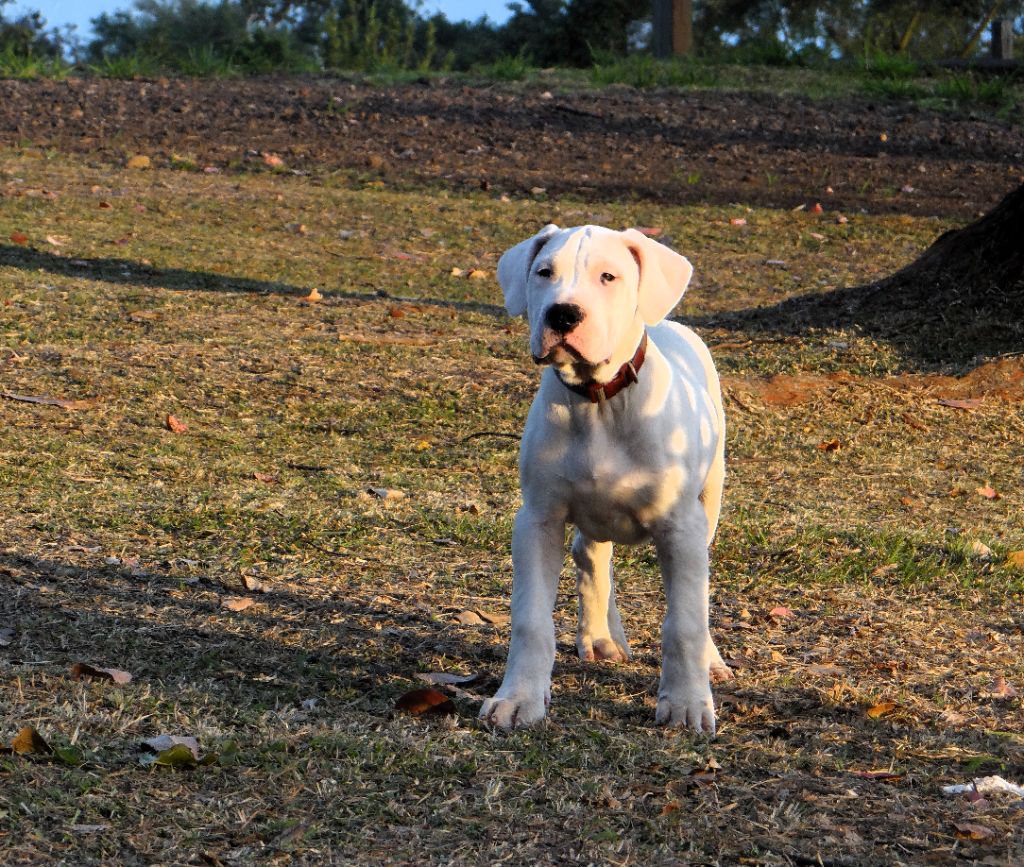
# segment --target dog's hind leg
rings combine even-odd
[[[599,543],[587,538],[577,529],[572,546],[572,554],[577,570],[578,611],[577,648],[579,656],[583,661],[604,660],[619,662],[630,658],[631,654],[616,604],[611,562],[612,542]]]

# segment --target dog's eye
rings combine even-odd
[[[551,268],[547,267],[543,267],[539,269],[536,272],[538,276],[546,279],[552,277],[552,272]]]
[[[601,278],[602,282],[607,283],[613,282],[616,278],[616,276],[607,272],[601,273]]]

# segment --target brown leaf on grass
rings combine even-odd
[[[671,801],[664,804],[661,809],[660,814],[662,816],[670,815],[680,810],[682,805],[677,801]]]
[[[895,710],[897,706],[895,702],[887,701],[875,704],[866,710],[867,716],[872,719],[878,719],[890,713]]]
[[[266,592],[268,588],[264,582],[251,575],[243,575],[242,580],[247,591],[254,592],[258,592],[262,593]]]
[[[108,202],[104,200],[99,202],[98,207],[105,210],[112,209],[113,206]]]
[[[396,710],[415,716],[456,714],[456,709],[454,703],[451,699],[435,689],[427,688],[420,688],[406,693],[397,700],[395,706]]]
[[[835,452],[842,449],[842,443],[837,439],[833,439],[831,440],[818,443],[817,448],[822,451],[827,452]]]
[[[418,673],[414,676],[420,680],[429,684],[438,685],[451,685],[470,683],[478,678],[478,674],[460,675],[442,672],[431,672],[429,673]]]
[[[989,483],[984,484],[986,485],[976,488],[976,493],[982,497],[991,500],[1001,499],[1001,495],[991,487]]]
[[[383,501],[389,502],[404,499],[406,495],[401,490],[376,487],[369,487],[366,492]]]
[[[398,319],[406,317],[406,311],[402,307],[398,306],[394,306],[389,309],[388,314],[390,318]]]
[[[131,683],[132,676],[128,671],[112,668],[98,668],[83,662],[76,662],[70,668],[71,677],[76,681],[85,678],[110,681],[120,685]]]
[[[820,214],[824,211],[823,207],[820,203],[816,203],[809,209],[810,213],[816,214]]]
[[[312,287],[308,295],[303,297],[302,300],[311,303],[320,301],[324,297],[316,287]]]
[[[939,399],[937,402],[941,405],[968,411],[972,411],[983,405],[983,398],[952,399]]]
[[[468,626],[478,626],[485,625],[486,621],[474,610],[465,610],[455,615],[455,618],[460,624]]]
[[[263,483],[272,485],[277,484],[279,480],[276,475],[255,471],[253,474],[254,479]]]
[[[53,753],[53,749],[33,726],[25,726],[18,733],[12,741],[10,747],[13,752],[22,755],[28,754],[43,755],[49,755]]]
[[[9,237],[11,242],[18,245],[26,245],[29,241],[29,237],[25,234],[16,230],[15,232],[11,233]]]
[[[897,781],[902,779],[902,775],[888,770],[880,770],[878,771],[852,771],[853,775],[862,779],[877,781]]]
[[[474,269],[469,270],[467,277],[472,280],[482,280],[488,278],[488,273],[481,269]]]
[[[1012,567],[1019,569],[1024,569],[1024,550],[1010,552],[1007,556],[1006,565]]]
[[[255,600],[250,597],[230,596],[226,596],[221,601],[221,607],[230,611],[237,612],[243,611],[255,604]]]
[[[736,217],[729,220],[730,225],[737,226],[747,226],[747,219],[740,217]]]
[[[953,827],[957,830],[955,835],[958,839],[980,841],[989,840],[995,835],[995,831],[987,827],[977,823],[967,822],[955,822]]]
[[[1003,675],[999,675],[983,694],[987,697],[998,699],[1011,699],[1017,697],[1018,691],[1012,685],[1008,683]]]
[[[127,160],[126,165],[128,169],[142,170],[151,168],[151,158],[145,155],[135,155]]]
[[[778,620],[791,619],[796,617],[795,613],[789,608],[781,605],[773,608],[769,611],[769,616],[774,619]]]
[[[166,427],[169,431],[178,434],[185,433],[188,429],[188,425],[180,421],[177,417],[172,414],[168,414],[165,421]]]
[[[264,165],[273,168],[282,168],[285,164],[281,157],[271,152],[264,152],[261,154]]]
[[[502,626],[507,625],[510,621],[510,616],[503,614],[496,614],[483,609],[475,609],[476,612],[486,623],[497,626]]]
[[[94,399],[70,400],[45,396],[20,395],[8,392],[0,392],[0,397],[9,400],[40,405],[56,406],[66,410],[80,410],[89,408],[94,406],[96,402]]]
[[[808,673],[822,676],[841,676],[845,674],[845,670],[841,667],[833,665],[809,665],[806,670]]]

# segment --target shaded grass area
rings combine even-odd
[[[1024,686],[1021,608],[1024,574],[1004,562],[1021,547],[1020,403],[991,393],[969,410],[943,405],[930,369],[851,326],[771,342],[719,324],[705,332],[726,375],[730,470],[726,509],[714,557],[713,631],[738,679],[717,689],[722,732],[713,743],[652,726],[661,594],[653,555],[645,548],[619,552],[619,603],[637,657],[627,666],[586,666],[575,659],[571,576],[564,573],[556,622],[559,646],[551,721],[539,730],[498,736],[474,724],[475,701],[457,697],[458,716],[421,721],[391,714],[395,701],[424,672],[477,673],[469,691],[484,696],[500,681],[508,627],[459,625],[454,615],[469,608],[505,612],[510,581],[509,538],[517,499],[516,442],[537,375],[523,350],[525,327],[503,317],[493,274],[498,252],[544,222],[658,225],[695,263],[699,278],[681,308],[684,316],[718,314],[874,279],[908,262],[946,226],[934,220],[866,216],[842,225],[788,212],[459,198],[284,176],[209,177],[180,172],[133,173],[85,163],[8,155],[0,181],[3,237],[27,236],[0,246],[0,392],[88,401],[73,410],[0,399],[0,630],[11,630],[0,652],[0,740],[32,724],[54,745],[78,745],[84,764],[0,754],[0,851],[5,862],[404,863],[432,861],[869,863],[1021,858],[1024,846],[1019,804],[998,799],[979,804],[941,795],[940,786],[988,773],[1024,779],[1022,704],[997,684]],[[139,741],[162,732],[193,735],[221,761],[192,771],[141,767]],[[129,685],[71,680],[67,670],[77,660],[132,671]],[[813,375],[828,384],[783,401],[764,387]],[[380,501],[367,488],[401,489],[404,499]],[[452,268],[485,270],[488,280],[452,276]],[[239,594],[255,601],[237,613],[223,603]],[[182,434],[166,429],[168,413],[188,425]],[[873,720],[866,711],[889,701],[894,707]],[[972,840],[964,822],[990,831]]]

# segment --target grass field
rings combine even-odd
[[[712,630],[737,679],[716,689],[720,729],[714,742],[652,725],[662,599],[652,550],[618,552],[619,603],[636,658],[624,666],[583,664],[575,658],[573,585],[566,569],[556,615],[559,643],[550,720],[540,729],[496,734],[475,723],[477,701],[498,686],[507,644],[511,520],[517,504],[516,443],[538,374],[525,351],[525,326],[504,316],[494,275],[498,254],[546,222],[655,226],[695,263],[696,276],[679,314],[708,317],[876,279],[907,263],[950,225],[931,218],[817,215],[759,209],[595,204],[390,189],[356,175],[226,174],[118,168],[33,150],[0,153],[0,743],[31,725],[46,741],[0,755],[0,861],[6,864],[488,863],[1009,864],[1024,860],[1024,809],[1019,798],[944,796],[940,787],[993,773],[1024,784],[1024,555],[1021,398],[1018,359],[996,360],[977,370],[928,368],[859,328],[776,335],[711,327],[703,332],[724,376],[729,429],[726,504],[713,556]],[[455,698],[454,717],[395,714],[395,701],[434,672],[476,675]],[[208,765],[167,768],[147,757],[141,741],[163,734],[197,738]],[[129,671],[130,683],[71,676],[75,662]],[[460,624],[464,611],[478,611],[496,623]]]

